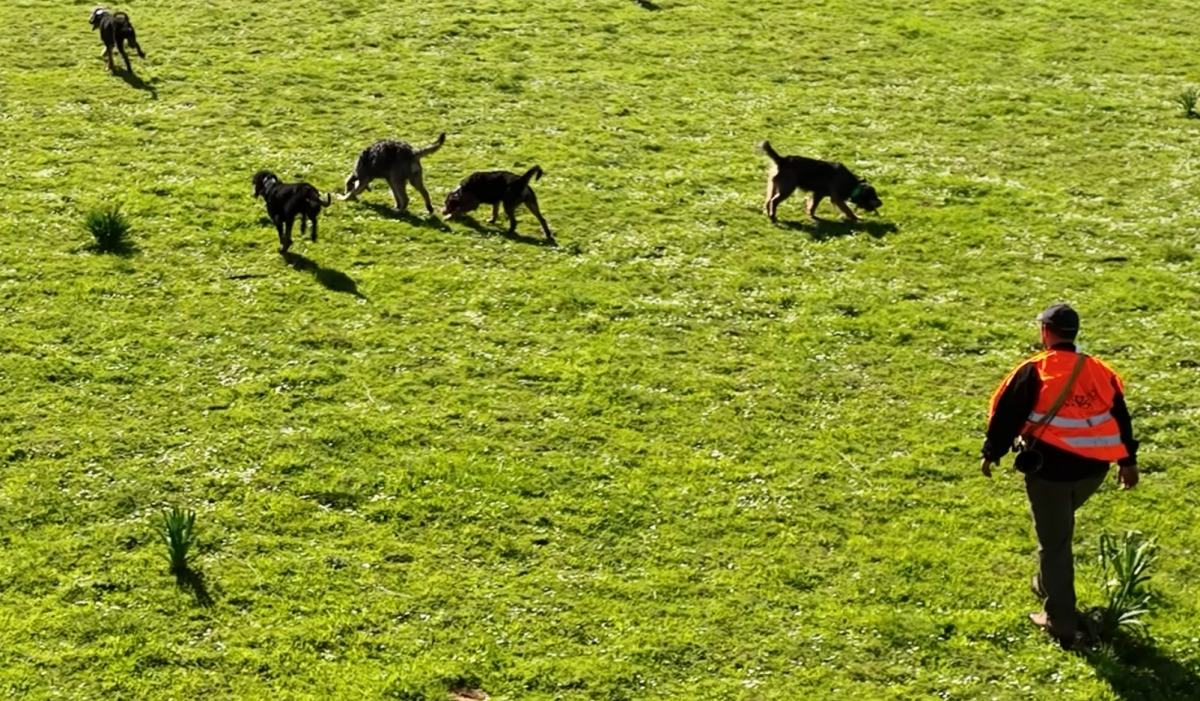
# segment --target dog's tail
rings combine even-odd
[[[319,191],[314,188],[309,191],[308,197],[308,201],[310,205],[319,211],[322,208],[326,208],[330,206],[332,202],[332,193],[327,193],[326,198],[322,201]]]
[[[774,150],[768,141],[765,140],[758,143],[758,147],[773,161],[778,164],[782,157]]]
[[[522,190],[527,187],[531,179],[536,180],[540,180],[540,178],[545,172],[537,165],[535,165],[525,172],[518,181]]]
[[[415,153],[415,158],[420,158],[433,153],[439,149],[443,144],[445,140],[445,133],[441,133],[434,143],[422,149],[417,150]]]

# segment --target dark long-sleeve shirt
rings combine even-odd
[[[1008,452],[1033,411],[1040,395],[1042,383],[1034,363],[1028,363],[1019,369],[998,400],[981,453],[984,458],[996,462]],[[1043,442],[1038,442],[1036,449],[1043,455],[1043,468],[1037,473],[1038,477],[1051,481],[1074,481],[1106,473],[1110,463],[1081,456]],[[1115,395],[1110,413],[1118,425],[1121,439],[1129,455],[1118,462],[1121,466],[1136,464],[1138,441],[1133,438],[1132,424],[1123,393],[1114,378]],[[1076,352],[1075,346],[1069,342],[1055,345],[1052,349]]]

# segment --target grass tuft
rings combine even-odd
[[[188,557],[190,548],[195,542],[195,512],[191,510],[183,511],[177,507],[163,512],[159,526],[160,531],[168,550],[167,555],[170,565],[171,572],[177,575],[187,571],[189,567]]]
[[[1198,101],[1200,101],[1200,91],[1195,87],[1189,87],[1176,96],[1175,102],[1180,105],[1184,112],[1184,116],[1190,118],[1200,118],[1200,114],[1195,109]]]
[[[128,235],[131,228],[129,220],[120,210],[120,205],[114,205],[106,208],[89,212],[85,219],[85,227],[92,235],[95,240],[94,248],[98,251],[107,253],[112,252],[121,252],[129,249]]]
[[[1152,595],[1146,586],[1151,577],[1150,570],[1156,559],[1157,543],[1152,539],[1147,541],[1138,531],[1127,531],[1120,540],[1114,534],[1103,534],[1100,539],[1100,557],[1106,597],[1106,605],[1092,612],[1092,618],[1101,639],[1111,639],[1121,627],[1144,631],[1145,625],[1144,616],[1149,612]]]
[[[1192,250],[1183,246],[1170,244],[1163,249],[1163,258],[1166,263],[1186,263],[1191,262],[1194,258],[1194,254]]]

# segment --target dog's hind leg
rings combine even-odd
[[[315,243],[317,240],[317,215],[315,214],[311,216],[311,241]]]
[[[806,211],[809,216],[814,219],[818,218],[815,213],[816,208],[824,198],[826,195],[814,193],[807,198],[806,203]]]
[[[124,44],[124,40],[120,39],[115,44],[123,59],[128,73],[133,73],[129,58],[125,51]],[[110,68],[111,66],[111,57],[110,59]]]
[[[530,211],[538,220],[546,237],[547,241],[551,242],[555,241],[546,221],[540,211],[535,193],[531,189],[527,189],[524,199],[524,203]]]
[[[303,237],[307,232],[307,227],[308,219],[307,215],[301,213],[299,216],[301,224],[301,236]]]
[[[409,176],[409,182],[418,193],[422,196],[428,213],[432,214],[434,211],[430,196],[423,183],[423,175],[421,170],[417,169]]]
[[[794,187],[789,187],[790,184],[786,183],[782,186],[776,183],[776,188],[773,196],[768,203],[768,215],[774,222],[777,215],[777,209],[779,204],[792,194]]]
[[[140,58],[145,58],[145,54],[137,40],[135,32],[130,25],[128,40],[129,45],[136,50]]]

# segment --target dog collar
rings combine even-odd
[[[862,190],[862,183],[858,183],[855,187],[850,194],[848,198],[852,200],[860,194]]]

